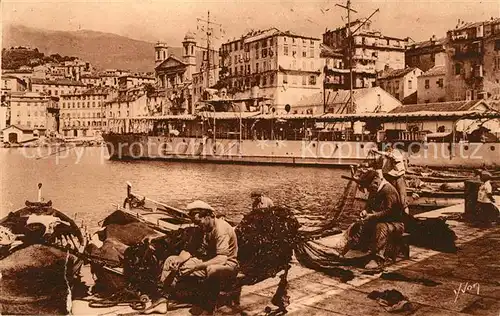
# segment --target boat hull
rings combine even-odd
[[[371,149],[376,149],[378,145],[374,142],[363,142],[300,140],[262,140],[208,139],[181,137],[151,136],[144,134],[103,134],[111,159],[154,159],[174,161],[212,162],[221,163],[314,165],[327,166],[343,166],[365,162]],[[410,147],[408,155],[410,164],[417,166],[444,167],[469,167],[496,166],[500,165],[500,143],[459,143],[451,145],[447,143],[428,143]]]

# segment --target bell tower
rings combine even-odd
[[[156,67],[169,57],[168,54],[168,47],[166,43],[158,42],[157,42],[155,46],[155,67]]]
[[[192,79],[192,75],[196,72],[196,42],[195,35],[193,32],[189,32],[185,35],[183,43],[182,41],[183,47],[183,60],[188,66],[187,76],[190,80]]]

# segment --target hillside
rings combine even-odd
[[[4,25],[2,36],[2,44],[3,48],[8,48],[14,46],[29,46],[37,49],[46,55],[57,54],[69,56],[76,56],[83,60],[91,62],[93,66],[102,69],[108,68],[129,69],[133,71],[153,71],[154,65],[154,43],[136,40],[110,33],[106,33],[86,30],[76,31],[56,31],[33,28],[17,25]],[[169,52],[177,55],[181,54],[182,49],[178,47],[172,47]]]

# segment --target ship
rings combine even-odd
[[[382,150],[389,143],[406,153],[409,165],[435,167],[495,167],[500,165],[500,142],[496,139],[484,140],[470,139],[462,132],[454,131],[446,133],[428,130],[408,130],[405,124],[437,121],[455,127],[460,120],[476,121],[500,118],[500,113],[495,111],[420,112],[410,113],[370,113],[348,114],[327,113],[313,114],[278,113],[264,97],[240,99],[217,99],[201,101],[195,114],[132,117],[108,119],[109,132],[102,134],[111,159],[156,159],[170,161],[182,161],[226,163],[306,165],[329,166],[345,166],[363,163],[375,158],[372,150]],[[354,133],[356,124],[362,124],[362,132]],[[405,127],[400,129],[383,129],[384,125],[397,128],[398,124]]]

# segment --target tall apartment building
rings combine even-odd
[[[105,103],[116,97],[117,93],[116,89],[105,87],[95,87],[82,91],[77,91],[62,95],[59,102],[60,112],[60,128],[65,136],[71,136],[75,137],[86,136],[94,136],[106,127],[106,112]]]
[[[425,72],[434,67],[435,66],[444,66],[446,62],[447,58],[446,48],[447,42],[447,38],[443,38],[437,39],[435,35],[434,35],[427,41],[409,44],[405,52],[405,62],[407,67],[415,67],[420,69]]]
[[[470,100],[492,98],[497,100],[500,96],[500,18],[492,19],[488,21],[469,23],[459,22],[455,28],[447,32],[447,38],[449,47],[448,52],[448,58],[449,62],[447,66],[446,77],[446,93],[451,100]]]
[[[335,51],[341,52],[344,56],[343,66],[349,70],[349,55],[351,55],[351,63],[353,71],[353,88],[363,88],[375,86],[375,82],[377,77],[377,73],[387,68],[398,69],[405,69],[405,49],[408,44],[408,38],[404,39],[386,36],[379,31],[372,29],[371,22],[363,20],[356,20],[345,26],[332,30],[327,30],[323,35],[323,44]],[[351,52],[349,52],[348,31],[348,27],[353,34],[351,44]],[[346,86],[350,87],[350,76],[347,76]]]
[[[229,95],[238,98],[246,98],[252,96],[252,89],[255,98],[255,87],[259,87],[259,96],[270,98],[273,105],[277,111],[283,111],[288,103],[293,110],[293,105],[302,99],[321,91],[323,83],[322,74],[325,60],[320,57],[320,39],[281,31],[273,27],[272,29],[251,32],[246,34],[239,39],[223,44],[220,50],[221,58],[221,68],[220,85],[225,86]]]
[[[56,131],[56,117],[51,110],[56,110],[58,107],[57,100],[47,95],[35,92],[23,91],[19,92],[13,92],[8,96],[7,100],[10,110],[10,125],[19,125],[41,130],[51,130]]]
[[[66,94],[73,93],[85,90],[86,86],[81,82],[68,79],[62,79],[54,80],[31,78],[30,85],[31,91],[36,92],[42,93],[46,94],[50,96],[60,96]]]

